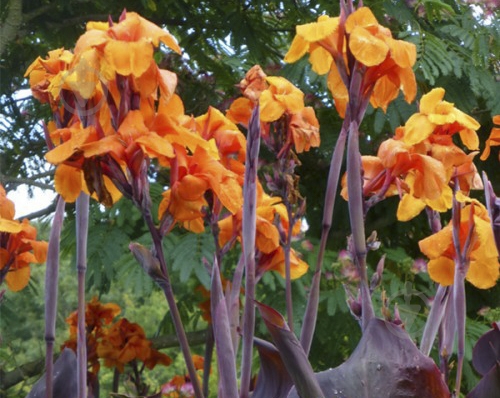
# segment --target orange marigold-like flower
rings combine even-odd
[[[482,289],[488,289],[495,285],[499,276],[499,269],[498,254],[487,210],[483,205],[476,201],[471,201],[471,203],[464,206],[460,213],[460,227],[459,234],[460,246],[463,248],[468,236],[472,224],[473,231],[470,250],[467,256],[470,264],[465,278],[475,286]],[[453,241],[453,235],[452,222],[438,232],[419,242],[420,249],[430,260],[427,267],[430,277],[435,281],[445,286],[453,284],[454,280],[456,251]]]
[[[120,373],[123,373],[125,365],[131,361],[139,359],[149,367],[153,366],[159,363],[167,366],[171,363],[171,359],[167,356],[155,350],[151,346],[151,341],[146,338],[144,331],[141,326],[136,323],[129,322],[126,318],[122,318],[108,329],[105,334],[98,343],[97,352],[98,356],[103,359],[106,367],[116,367]]]
[[[48,246],[47,242],[36,240],[37,232],[36,228],[30,224],[28,219],[24,219],[22,222],[14,220],[15,210],[14,203],[8,199],[4,188],[0,184],[0,285],[5,280],[8,288],[12,291],[19,291],[25,288],[29,281],[31,271],[29,265],[32,263],[41,263],[45,262]]]

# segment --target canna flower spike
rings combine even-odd
[[[332,18],[325,15],[318,17],[318,22],[297,26],[296,35],[288,52],[285,57],[285,62],[292,63],[297,61],[308,52],[310,62],[314,71],[319,74],[328,74],[327,83],[334,99],[336,108],[342,118],[344,117],[349,99],[348,89],[349,81],[353,74],[355,68],[361,70],[363,74],[362,83],[358,94],[369,99],[373,107],[380,107],[385,111],[389,103],[397,97],[400,90],[403,91],[407,102],[412,102],[416,94],[416,82],[412,67],[416,60],[416,48],[413,44],[393,39],[390,31],[379,24],[370,9],[366,7],[360,7],[345,19],[340,17]],[[351,55],[356,60],[356,65],[348,65],[348,60]]]

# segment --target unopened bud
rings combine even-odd
[[[151,251],[138,243],[131,242],[129,245],[129,248],[138,262],[144,270],[156,283],[161,284],[161,282],[165,280],[165,277],[161,269],[160,263],[158,259],[153,255]]]

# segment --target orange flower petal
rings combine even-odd
[[[338,18],[333,18],[326,16],[320,16],[317,22],[310,23],[302,25],[298,25],[296,28],[297,35],[301,36],[308,42],[315,42],[324,39],[333,33],[338,27],[339,22]]]
[[[116,73],[126,76],[132,75],[136,77],[140,76],[148,70],[153,56],[153,48],[151,44],[144,40],[136,42],[132,42],[117,40],[110,40],[106,45],[104,49],[104,58],[109,63]]]
[[[416,198],[410,194],[405,194],[398,204],[397,215],[397,219],[400,221],[408,221],[412,219],[418,215],[425,208],[426,204],[422,199]]]
[[[372,12],[368,7],[361,7],[357,9],[357,10],[350,14],[346,20],[345,25],[346,32],[350,34],[354,29],[354,28],[358,26],[365,27],[369,27],[378,26],[378,22],[376,18]]]
[[[54,178],[54,182],[56,191],[60,194],[67,203],[72,203],[76,201],[82,190],[82,175],[81,170],[74,167],[68,166],[64,164],[60,164],[56,169]]]
[[[12,269],[8,272],[5,278],[5,281],[9,289],[14,292],[17,292],[23,289],[28,285],[31,271],[29,266],[23,266],[25,267],[18,268],[14,270]]]
[[[444,286],[452,285],[454,281],[455,265],[454,261],[452,259],[443,256],[428,262],[427,267],[431,279],[440,284]]]
[[[449,249],[450,245],[452,245],[452,230],[451,226],[447,226],[436,233],[426,238],[419,241],[419,247],[422,253],[431,259],[435,259],[443,255],[444,252]]]
[[[22,224],[15,220],[10,220],[2,218],[0,218],[0,232],[5,232],[15,234],[21,232],[23,229]]]
[[[311,63],[313,71],[320,75],[328,73],[333,62],[333,58],[331,54],[324,48],[318,45],[314,46],[311,46],[311,49],[309,58],[309,62]]]
[[[381,64],[385,59],[389,51],[389,46],[382,40],[373,35],[366,29],[360,26],[355,26],[350,35],[349,46],[352,53],[357,60],[369,67]]]
[[[271,122],[276,120],[280,118],[284,113],[286,109],[285,105],[282,103],[274,100],[272,93],[268,90],[266,90],[261,93],[259,100],[260,108],[260,120],[263,122]]]
[[[293,40],[291,45],[287,53],[284,58],[284,62],[289,63],[293,63],[297,61],[301,58],[308,52],[309,48],[309,42],[305,40],[302,36],[296,35]]]
[[[470,263],[469,269],[466,276],[467,280],[476,287],[482,289],[488,289],[496,285],[496,283],[499,277],[499,270],[500,265],[497,257],[490,256],[488,257],[480,258],[472,260]]]
[[[436,127],[435,124],[431,123],[426,115],[421,113],[416,113],[411,116],[407,121],[404,127],[404,131],[403,142],[409,145],[414,145],[420,143],[431,135]]]
[[[435,88],[426,94],[421,97],[419,108],[421,113],[428,115],[433,113],[438,104],[443,100],[445,94],[445,90],[440,87]]]

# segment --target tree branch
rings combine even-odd
[[[10,0],[8,6],[8,13],[0,28],[0,56],[2,56],[7,47],[9,43],[13,41],[16,37],[23,21],[22,8],[22,0]]]

